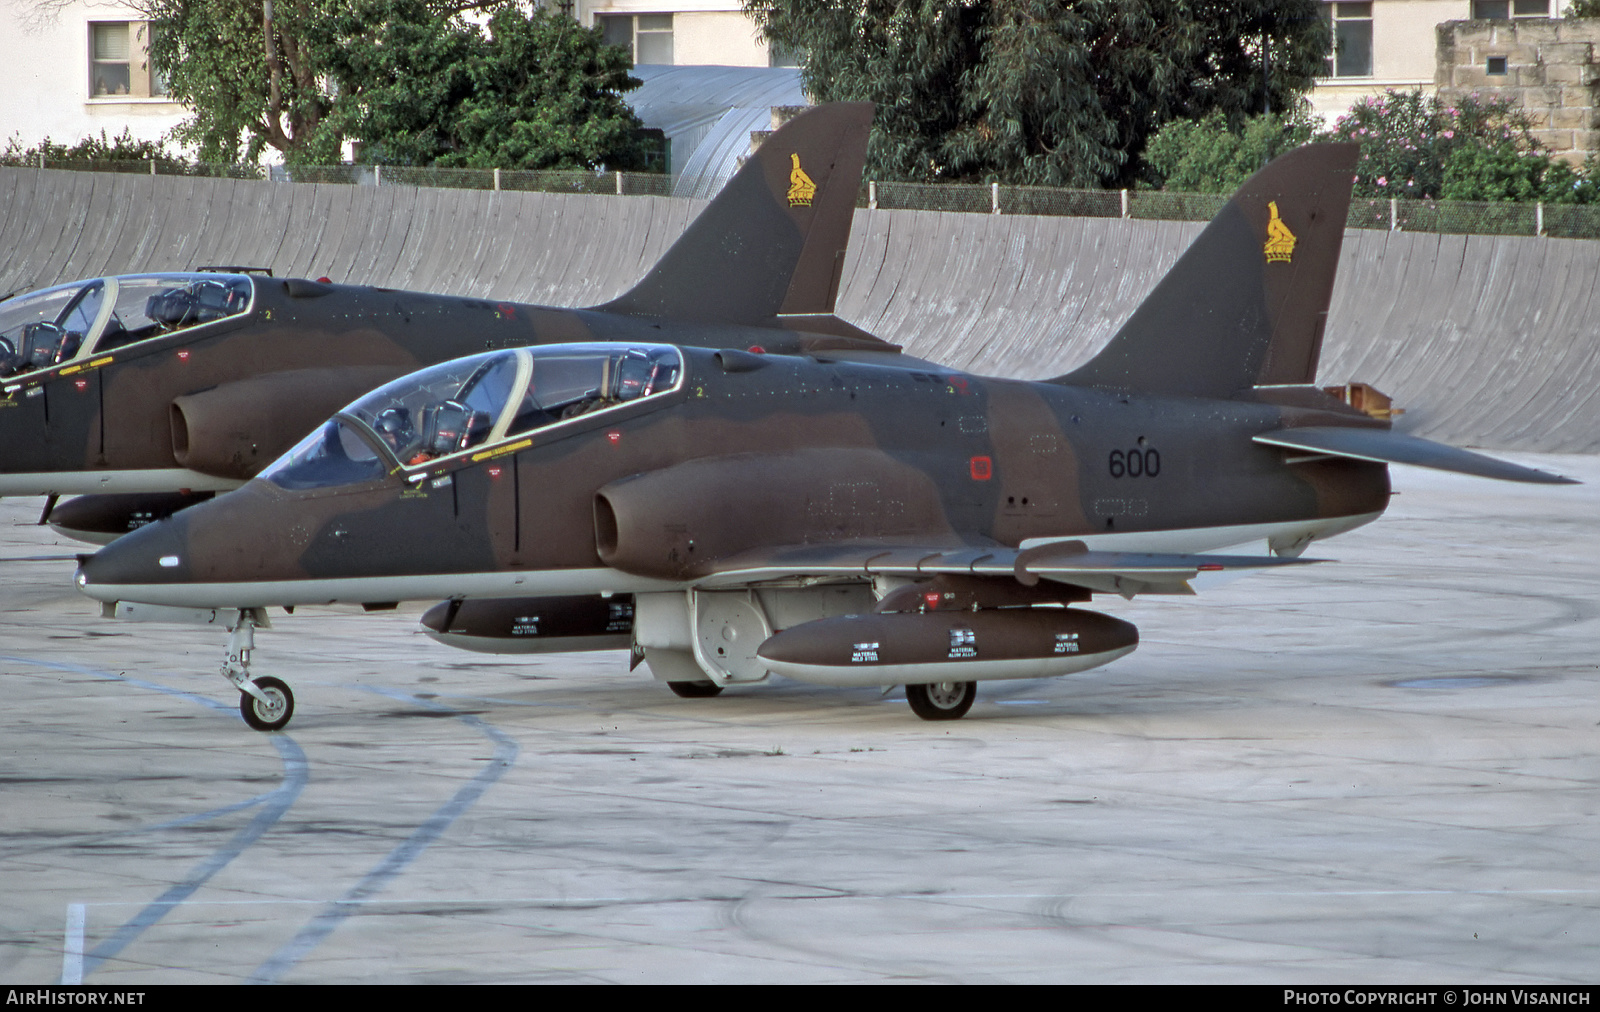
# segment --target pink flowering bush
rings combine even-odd
[[[1355,192],[1358,197],[1399,198],[1493,199],[1479,196],[1469,197],[1450,192],[1448,169],[1454,158],[1477,165],[1492,162],[1499,167],[1526,157],[1549,159],[1539,154],[1527,117],[1506,98],[1469,96],[1451,107],[1417,90],[1409,92],[1388,91],[1385,95],[1361,101],[1319,140],[1352,140],[1361,146]],[[1484,159],[1484,152],[1493,152],[1493,159]]]
[[[1274,156],[1308,141],[1353,141],[1360,146],[1355,192],[1357,198],[1441,199],[1471,201],[1543,201],[1547,203],[1600,203],[1600,158],[1578,171],[1541,150],[1531,133],[1529,118],[1506,98],[1470,96],[1451,106],[1419,91],[1393,92],[1358,103],[1329,130],[1316,130],[1304,116],[1254,116],[1231,123],[1218,112],[1198,121],[1173,120],[1151,138],[1144,154],[1148,182],[1165,189],[1227,193]]]

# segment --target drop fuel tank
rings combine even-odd
[[[757,656],[772,672],[802,681],[835,686],[870,686],[1057,676],[1097,667],[1132,652],[1138,642],[1137,628],[1128,622],[1080,608],[1022,607],[942,612],[899,612],[846,616],[803,623],[768,638],[757,651]]]

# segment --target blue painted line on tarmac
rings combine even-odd
[[[176,820],[131,831],[150,832],[205,821],[260,804],[265,807],[229,841],[143,909],[83,957],[76,983],[124,948],[189,897],[274,825],[297,799],[308,780],[308,763],[304,752],[293,739],[280,733],[269,736],[284,765],[284,781],[277,789],[254,798]],[[237,709],[198,694],[75,664],[12,656],[0,656],[0,661],[23,664],[93,676],[171,695],[238,717]]]
[[[479,799],[515,762],[519,748],[510,737],[474,715],[458,713],[458,718],[495,742],[495,753],[491,762],[340,898],[329,903],[299,933],[259,967],[250,979],[250,983],[275,983],[329,936],[369,898],[382,890]],[[391,698],[446,713],[453,712],[453,708],[397,691],[368,688]]]
[[[278,751],[284,766],[284,783],[268,796],[261,811],[226,844],[195,868],[181,881],[175,884],[87,954],[84,963],[84,975],[91,973],[101,964],[120,953],[124,947],[182,903],[219,871],[230,863],[274,825],[295,802],[308,780],[308,765],[304,753],[293,740],[280,734],[273,734],[269,739]]]

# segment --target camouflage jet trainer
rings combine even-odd
[[[0,301],[0,495],[134,493],[132,498],[100,495],[61,506],[51,519],[68,534],[104,541],[207,494],[240,485],[353,398],[420,367],[488,349],[589,340],[731,344],[794,352],[842,347],[893,349],[832,316],[872,115],[869,104],[840,104],[807,111],[776,130],[634,289],[608,303],[582,310],[561,309],[241,273],[239,268],[98,278],[50,288]]]
[[[1355,147],[1307,146],[1272,163],[1244,185],[1101,352],[1075,372],[1040,382],[987,379],[915,361],[865,361],[847,351],[793,353],[624,341],[494,351],[424,369],[358,399],[243,488],[135,532],[83,561],[77,585],[124,616],[157,607],[237,609],[224,672],[240,689],[244,718],[258,729],[284,726],[294,702],[282,680],[249,675],[253,631],[269,606],[449,599],[425,620],[444,640],[465,646],[542,650],[625,646],[681,695],[709,695],[776,675],[836,686],[904,685],[913,710],[931,720],[964,715],[981,680],[1062,675],[1101,665],[1136,648],[1138,632],[1127,622],[1078,607],[1096,594],[1192,593],[1188,581],[1202,571],[1295,564],[1307,545],[1377,519],[1390,501],[1387,463],[1409,463],[1522,482],[1567,480],[1405,435],[1313,385],[1349,200]],[[448,416],[456,434],[442,442],[390,421]],[[1273,556],[1200,554],[1265,540]]]

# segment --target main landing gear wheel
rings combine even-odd
[[[916,715],[925,720],[954,720],[966,715],[976,698],[976,682],[962,682],[946,682],[927,684],[909,684],[905,686],[907,701]]]
[[[285,726],[292,717],[294,709],[294,699],[289,687],[281,680],[269,676],[256,679],[255,685],[267,699],[266,703],[247,692],[241,692],[240,708],[243,718],[251,728],[261,731],[276,731]]]
[[[681,698],[704,698],[715,697],[723,691],[723,687],[711,681],[673,681],[667,683],[672,692]]]

